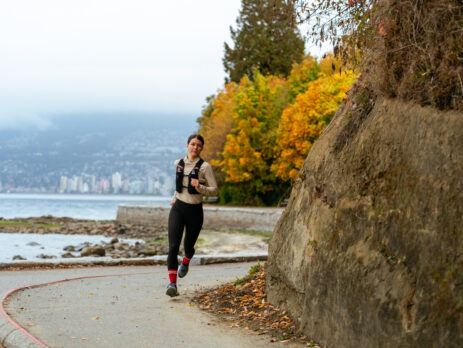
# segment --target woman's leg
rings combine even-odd
[[[167,264],[169,271],[173,270],[177,271],[178,265],[178,258],[177,260],[180,245],[182,237],[185,224],[185,220],[184,216],[175,204],[170,211],[168,222],[168,228],[169,250]]]
[[[184,244],[185,256],[188,260],[192,258],[195,252],[194,246],[197,240],[201,230],[203,223],[203,213],[202,204],[199,204],[189,211],[186,221],[186,232],[184,240]]]

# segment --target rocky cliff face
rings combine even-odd
[[[288,206],[277,224],[269,247],[268,284],[268,297],[271,302],[287,308],[300,322],[307,335],[330,347],[459,347],[463,345],[463,113],[454,111],[447,112],[389,99],[378,99],[368,107],[363,107],[363,117],[355,116],[363,101],[352,94],[343,105],[326,131],[313,146],[294,186]]]

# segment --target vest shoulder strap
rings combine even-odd
[[[201,157],[197,163],[196,163],[195,167],[198,171],[199,169],[202,165],[204,162],[204,161]]]

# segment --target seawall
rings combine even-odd
[[[228,207],[204,206],[204,221],[203,228],[215,230],[243,229],[254,230],[273,230],[284,209],[285,208],[272,208]],[[159,205],[119,205],[117,213],[117,221],[121,223],[136,224],[154,224],[158,226],[167,226],[167,224],[170,207]]]

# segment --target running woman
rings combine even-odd
[[[167,288],[166,295],[173,297],[178,295],[177,284],[177,275],[181,278],[185,277],[188,272],[189,263],[195,252],[194,246],[196,242],[203,224],[203,212],[202,201],[204,195],[216,195],[218,191],[216,180],[211,165],[200,158],[200,154],[203,149],[204,144],[204,140],[202,136],[198,134],[193,134],[189,136],[187,143],[187,155],[183,158],[175,161],[176,175],[176,190],[171,203],[171,208],[168,221],[168,228],[169,250],[167,262],[170,283]],[[184,230],[185,228],[184,248],[185,254],[180,268],[178,270],[178,253]]]

